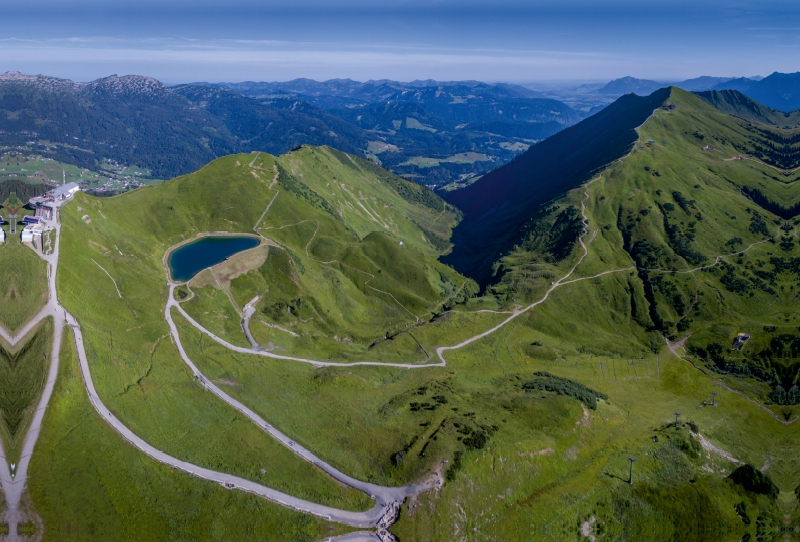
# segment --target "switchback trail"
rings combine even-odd
[[[19,506],[27,477],[27,471],[47,405],[52,394],[58,371],[62,332],[65,323],[71,327],[82,376],[90,402],[101,418],[131,444],[152,459],[200,478],[221,484],[228,489],[237,489],[257,495],[292,509],[328,520],[360,528],[377,528],[375,535],[378,539],[388,541],[394,539],[386,530],[396,519],[400,506],[405,498],[427,488],[429,484],[405,486],[401,488],[387,488],[355,480],[321,461],[309,451],[293,442],[243,405],[227,402],[246,414],[263,428],[306,460],[316,465],[341,482],[364,491],[376,500],[375,507],[365,512],[341,510],[297,498],[248,480],[195,465],[171,456],[157,449],[139,437],[124,425],[101,400],[94,386],[80,325],[77,320],[58,303],[56,293],[56,274],[59,254],[61,226],[57,219],[47,224],[55,230],[55,248],[50,256],[42,256],[48,263],[49,299],[44,308],[14,335],[4,329],[0,329],[0,334],[13,347],[46,317],[53,317],[54,325],[53,348],[47,382],[23,443],[20,462],[13,477],[1,446],[0,451],[0,480],[8,508],[6,519],[9,525],[9,540],[18,541]],[[180,354],[191,364],[178,341]],[[204,381],[209,390],[214,385]]]

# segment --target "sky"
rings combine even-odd
[[[669,2],[581,0],[425,0],[296,0],[289,2],[262,0],[3,0],[0,10],[0,72],[12,70],[88,81],[112,74],[150,75],[168,84],[202,81],[282,81],[302,77],[316,79],[349,78],[361,81],[384,78],[405,81],[420,79],[528,82],[560,80],[605,81],[628,75],[663,81],[675,81],[703,75],[748,76],[800,71],[800,2],[770,0],[739,2],[673,0]]]

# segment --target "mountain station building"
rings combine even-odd
[[[46,197],[34,197],[29,200],[29,206],[34,209],[35,217],[40,217],[48,220],[53,218],[54,214],[54,208],[51,200]]]
[[[60,186],[46,193],[45,196],[53,201],[61,201],[66,199],[72,196],[76,192],[80,190],[78,183],[74,182],[71,182]]]

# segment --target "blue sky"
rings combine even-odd
[[[674,0],[668,3],[621,0],[565,0],[557,2],[506,0],[349,1],[295,0],[291,2],[244,0],[4,0],[0,20],[0,71],[15,70],[86,81],[113,73],[150,75],[168,83],[199,81],[287,80],[295,77],[373,79],[473,79],[490,81],[607,80],[626,75],[663,80],[677,80],[701,75],[738,76],[800,71],[800,3],[783,1],[735,2]]]

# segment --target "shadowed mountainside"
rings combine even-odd
[[[449,195],[447,201],[465,212],[465,219],[454,229],[453,240],[455,246],[454,251],[443,259],[462,273],[485,285],[491,277],[493,263],[517,242],[520,236],[520,229],[540,205],[583,183],[602,167],[626,154],[637,139],[635,128],[643,123],[670,95],[670,88],[663,88],[646,97],[627,94],[600,112],[536,145],[510,163],[488,174],[472,185]]]
[[[747,89],[747,94],[753,99],[768,106],[787,112],[795,110],[800,108],[800,72],[792,73],[781,73],[775,72]]]

